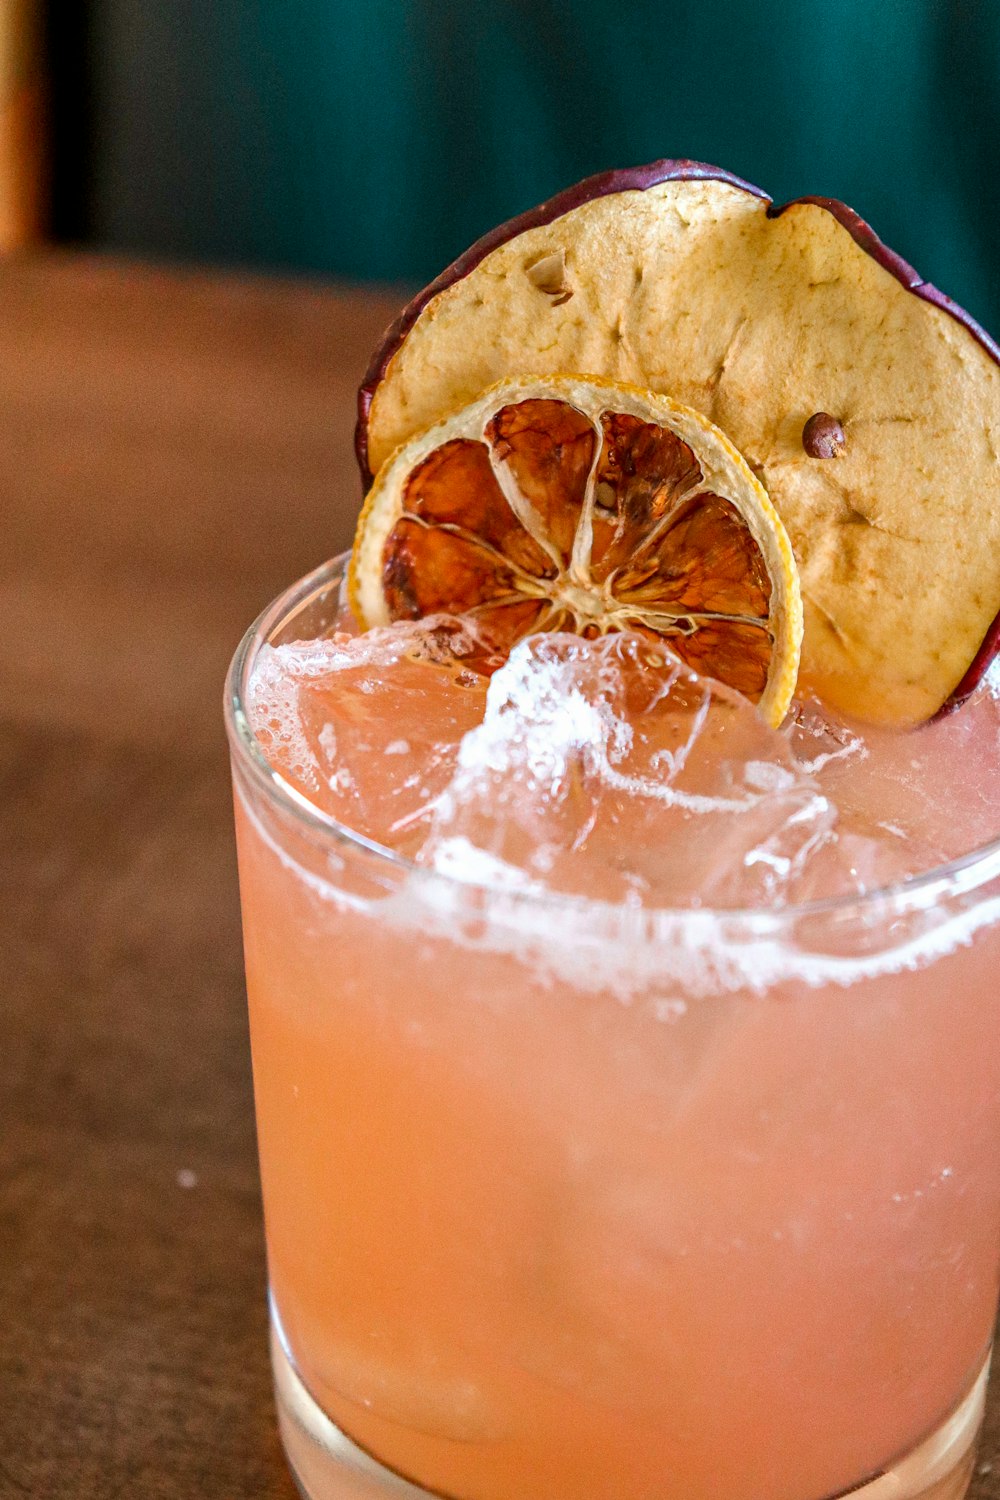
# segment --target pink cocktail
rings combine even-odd
[[[606,642],[523,649],[490,685],[448,658],[423,626],[352,639],[342,612],[336,563],[300,583],[265,613],[233,662],[230,711],[251,1026],[280,1417],[291,1462],[312,1500],[430,1493],[468,1500],[821,1500],[865,1486],[872,1500],[959,1497],[969,1480],[997,1299],[1000,1226],[1000,846],[995,842],[1000,705],[989,681],[963,710],[914,734],[863,735],[804,704],[784,735],[763,728],[747,706],[683,673],[662,703],[648,692],[648,662]],[[575,702],[601,707],[596,721],[559,711]],[[533,715],[520,713],[517,693],[537,690]]]

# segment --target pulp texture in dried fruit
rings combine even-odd
[[[403,445],[381,469],[359,520],[350,570],[351,605],[365,628],[443,614],[460,616],[482,632],[483,650],[465,658],[487,673],[503,662],[514,643],[530,633],[567,631],[587,637],[630,630],[668,648],[688,666],[743,693],[773,725],[782,722],[795,687],[801,637],[801,602],[791,544],[767,495],[731,442],[700,414],[661,396],[608,381],[553,376],[544,380],[499,382],[481,397]]]

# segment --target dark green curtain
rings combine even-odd
[[[757,182],[779,200],[811,192],[842,197],[872,221],[884,238],[995,330],[1000,328],[1000,256],[994,189],[1000,167],[1000,0],[443,0],[97,0],[90,37],[94,131],[90,222],[97,241],[124,249],[324,272],[353,278],[425,280],[486,228],[590,172],[667,155],[691,156],[719,163]]]

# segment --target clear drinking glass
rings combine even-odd
[[[773,912],[650,911],[480,887],[419,869],[320,813],[269,767],[244,712],[245,687],[261,644],[322,636],[335,618],[343,559],[297,583],[265,612],[236,651],[227,691],[279,1420],[293,1472],[310,1500],[435,1495],[477,1500],[814,1500],[856,1491],[869,1500],[954,1500],[971,1476],[997,1299],[1000,1227],[1000,841],[894,891]]]

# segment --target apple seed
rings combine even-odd
[[[844,450],[846,443],[843,427],[837,419],[826,412],[818,411],[811,416],[804,425],[802,436],[803,447],[808,456],[818,459],[829,459],[837,456]]]

